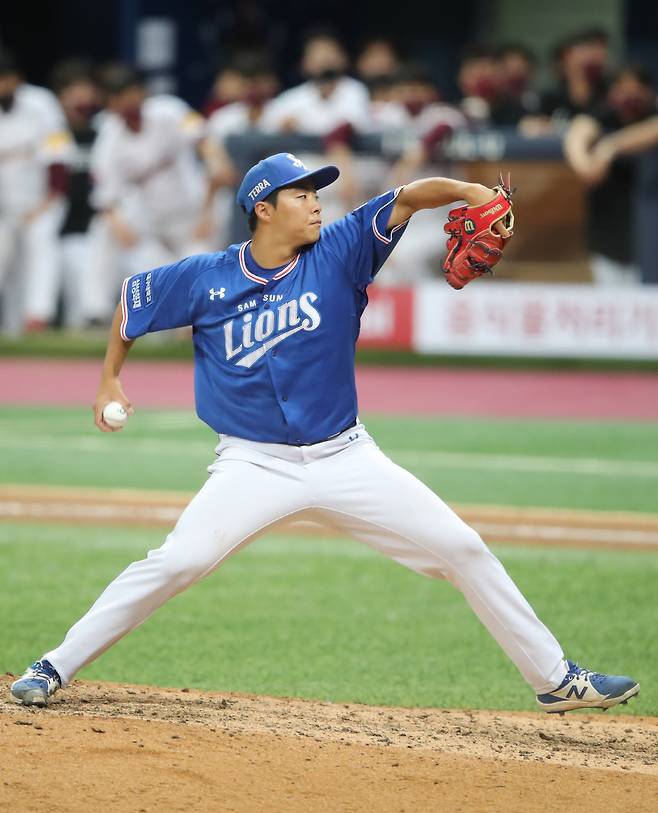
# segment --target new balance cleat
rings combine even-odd
[[[26,706],[38,706],[43,707],[47,705],[50,699],[61,686],[61,680],[59,674],[48,660],[42,660],[34,663],[26,670],[22,677],[15,681],[11,687],[11,693],[16,700]]]
[[[627,704],[628,700],[639,693],[640,685],[630,678],[625,676],[606,675],[588,670],[571,661],[567,660],[569,670],[559,687],[548,693],[537,695],[537,703],[547,713],[561,713],[582,708],[600,708],[605,710],[619,704]]]

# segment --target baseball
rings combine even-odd
[[[118,428],[124,426],[128,418],[128,414],[122,404],[116,401],[111,401],[104,407],[102,415],[104,422],[109,426],[113,428]]]

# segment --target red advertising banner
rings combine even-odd
[[[372,286],[368,290],[369,303],[362,318],[359,347],[402,349],[412,349],[413,288],[391,288]]]

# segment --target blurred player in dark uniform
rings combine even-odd
[[[658,144],[658,111],[656,105],[656,93],[651,76],[643,68],[625,68],[619,72],[612,82],[604,105],[588,114],[581,114],[574,119],[566,135],[565,152],[570,165],[588,187],[587,235],[593,281],[600,285],[626,284],[640,281],[640,274],[633,257],[633,202],[637,167],[631,155]]]
[[[463,97],[459,106],[472,128],[502,127],[515,127],[527,112],[518,96],[510,93],[507,84],[508,76],[498,55],[493,49],[481,46],[473,46],[466,51],[459,68],[457,82]]]
[[[609,82],[610,61],[608,35],[603,29],[590,29],[574,34],[555,47],[553,54],[553,65],[557,80],[555,86],[541,94],[538,113],[526,118],[523,123],[523,129],[529,136],[557,130],[562,131],[573,117],[583,113],[587,113],[604,104]]]
[[[537,61],[533,52],[521,43],[506,43],[498,48],[496,54],[500,75],[501,93],[502,99],[516,110],[522,110],[524,114],[534,114],[539,110],[540,99],[535,87],[535,80]]]
[[[69,172],[66,195],[67,209],[60,231],[61,277],[61,290],[63,301],[63,323],[68,327],[78,328],[84,326],[85,287],[87,283],[89,263],[88,230],[94,213],[90,203],[92,180],[90,172],[90,155],[97,133],[93,121],[101,106],[100,91],[94,79],[91,65],[80,61],[67,61],[56,65],[51,77],[51,86],[57,95],[65,114],[74,143],[74,154],[68,168]]]

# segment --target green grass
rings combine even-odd
[[[366,425],[383,450],[450,502],[641,511],[655,512],[658,480],[658,424],[645,422],[549,421],[531,420],[365,417]],[[190,412],[162,412],[140,409],[123,432],[103,435],[93,427],[90,410],[4,406],[0,408],[0,482],[103,486],[196,491],[205,479],[207,465],[212,462],[216,436]]]
[[[534,709],[534,698],[523,680],[474,616],[459,593],[447,583],[425,579],[352,541],[267,536],[236,555],[214,574],[174,599],[80,674],[81,678],[294,696],[336,701],[408,706]],[[595,669],[627,672],[643,683],[642,698],[619,713],[658,715],[658,654],[654,651],[658,554],[499,547],[496,552],[537,611],[562,643],[568,655]],[[8,523],[0,527],[0,671],[20,672],[28,661],[59,642],[70,625],[88,608],[106,584],[131,561],[162,542],[161,532],[110,528],[29,525]]]

